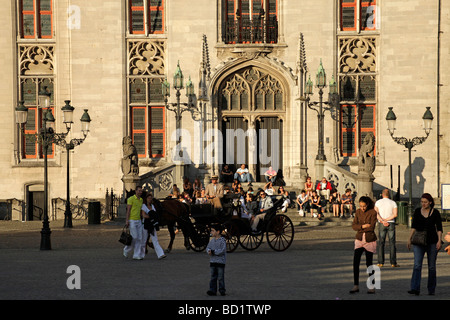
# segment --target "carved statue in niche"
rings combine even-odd
[[[122,142],[123,150],[123,157],[121,161],[122,171],[125,176],[139,176],[138,157],[137,151],[135,147],[132,143],[131,137],[127,136],[124,137]]]
[[[358,174],[364,173],[368,175],[369,177],[373,178],[373,173],[375,169],[375,156],[370,154],[373,153],[375,145],[375,137],[373,133],[369,132],[365,137],[360,149],[358,160]]]

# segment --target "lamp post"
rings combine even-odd
[[[387,126],[388,124],[388,130],[393,140],[398,144],[402,145],[408,149],[409,171],[409,184],[408,215],[408,227],[411,228],[412,213],[413,215],[412,204],[412,175],[411,152],[412,148],[425,142],[429,135],[431,131],[432,127],[433,116],[430,110],[430,107],[426,107],[426,110],[422,118],[423,120],[423,128],[425,132],[426,136],[424,137],[415,137],[411,139],[408,139],[404,137],[394,137],[395,126],[397,118],[393,110],[393,107],[388,107],[389,110],[386,116]]]
[[[45,113],[43,113],[42,126],[39,133],[35,134],[25,134],[23,125],[27,122],[27,113],[28,109],[23,105],[23,101],[19,101],[19,104],[15,111],[16,115],[16,123],[21,127],[26,138],[39,143],[43,147],[44,165],[44,190],[43,227],[41,231],[41,239],[40,250],[51,250],[51,232],[49,224],[48,211],[48,158],[47,160],[48,147],[53,143],[60,145],[65,142],[65,138],[69,132],[73,117],[73,108],[67,108],[67,104],[62,109],[67,131],[66,133],[55,133],[55,120],[50,109],[50,94],[45,86],[44,89],[39,91],[38,98],[38,106],[41,110],[45,110]],[[82,120],[83,128],[89,128],[90,118],[86,126],[86,121]]]
[[[194,107],[193,99],[194,93],[194,87],[190,77],[186,85],[186,95],[188,98],[188,103],[181,103],[181,93],[180,91],[184,88],[183,83],[184,77],[178,61],[176,70],[173,79],[173,86],[176,91],[176,103],[168,103],[168,97],[170,97],[170,84],[166,78],[162,85],[162,92],[164,97],[165,107],[169,110],[175,113],[176,121],[176,132],[178,152],[178,156],[183,160],[183,150],[181,146],[181,126],[182,112],[188,111],[192,112],[192,108]]]
[[[83,138],[74,138],[67,142],[64,137],[63,139],[56,139],[55,142],[60,146],[66,148],[67,154],[67,164],[66,199],[66,204],[65,213],[64,228],[73,228],[72,219],[72,215],[70,207],[70,164],[70,150],[72,150],[77,146],[83,143],[86,138],[88,133],[91,120],[87,109],[84,109],[84,112],[80,120],[82,125]],[[73,112],[75,108],[70,105],[70,100],[65,100],[65,105],[61,109],[63,112],[63,121],[66,126],[67,134],[70,132],[73,121]]]
[[[313,93],[313,83],[310,76],[306,84],[305,89],[305,93],[306,97],[305,100],[309,108],[317,112],[318,120],[318,152],[315,160],[320,160],[327,161],[326,156],[324,152],[324,117],[325,111],[330,111],[334,108],[338,106],[339,100],[336,81],[332,78],[329,84],[329,97],[328,101],[323,101],[323,90],[326,86],[326,74],[321,61],[316,76],[316,87],[319,88],[319,101],[317,102],[310,101],[310,97]]]

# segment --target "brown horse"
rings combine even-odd
[[[188,233],[184,231],[189,227],[190,222],[189,213],[189,207],[185,204],[175,199],[167,199],[163,201],[158,201],[160,200],[153,198],[153,204],[159,217],[159,226],[167,226],[168,230],[170,234],[170,241],[168,246],[165,252],[168,253],[172,250],[172,246],[175,238],[175,225],[177,224],[183,232],[184,238],[184,244],[187,250],[190,248],[189,244]],[[148,242],[149,238],[147,240],[147,246],[152,244]]]

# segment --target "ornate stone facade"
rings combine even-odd
[[[435,118],[429,139],[419,147],[414,155],[425,166],[412,168],[427,179],[413,191],[416,198],[423,191],[438,196],[441,184],[450,181],[448,155],[450,148],[450,138],[441,127],[450,117],[447,105],[450,100],[447,53],[450,49],[449,24],[450,3],[420,0],[410,4],[411,10],[404,11],[405,1],[377,1],[377,27],[346,30],[341,23],[339,1],[263,1],[263,10],[251,19],[262,19],[262,25],[251,24],[256,31],[247,30],[251,40],[242,43],[234,28],[234,38],[227,38],[227,1],[198,0],[191,2],[180,0],[167,1],[158,24],[158,32],[152,33],[152,25],[146,21],[143,34],[132,32],[140,23],[130,23],[132,8],[126,0],[103,1],[74,0],[70,9],[65,2],[53,1],[51,16],[52,25],[45,37],[21,38],[20,0],[7,0],[0,10],[5,26],[0,38],[0,57],[3,85],[0,89],[0,136],[0,171],[3,178],[0,199],[17,199],[26,201],[31,192],[41,192],[43,182],[43,166],[39,146],[24,145],[20,130],[14,122],[14,110],[20,99],[39,116],[35,98],[38,90],[44,83],[52,93],[52,105],[57,131],[63,130],[61,107],[68,98],[76,108],[75,119],[80,119],[83,108],[88,108],[91,116],[91,131],[85,142],[74,151],[71,160],[71,192],[74,197],[102,198],[107,188],[123,190],[121,165],[123,136],[131,136],[138,153],[141,182],[165,191],[184,174],[192,178],[199,176],[207,182],[208,175],[219,173],[226,156],[226,140],[223,131],[227,128],[249,128],[255,131],[244,137],[249,153],[256,154],[253,159],[246,158],[255,175],[261,174],[273,152],[279,156],[279,163],[289,187],[299,188],[306,173],[319,180],[314,165],[318,144],[316,114],[307,109],[304,102],[305,83],[310,75],[313,80],[321,59],[329,81],[334,74],[340,93],[340,111],[325,115],[324,151],[330,164],[325,166],[325,174],[334,174],[340,186],[356,186],[360,148],[368,134],[374,134],[376,165],[373,172],[375,190],[391,186],[390,167],[394,167],[394,177],[399,165],[403,184],[408,165],[403,149],[395,144],[388,134],[385,118],[389,106],[394,106],[399,120],[397,131],[407,137],[422,135],[421,118],[426,106],[430,106]],[[183,144],[194,161],[182,171],[176,171],[171,156],[176,143],[175,135],[176,123],[174,115],[165,109],[160,85],[166,78],[170,83],[179,61],[186,81],[190,78],[195,87],[196,113],[182,113]],[[49,162],[50,198],[65,197],[66,152],[55,146]],[[275,130],[280,134],[265,151],[259,148],[274,136]],[[77,137],[79,126],[76,122],[70,134]],[[26,130],[37,132],[38,126],[27,125]],[[172,88],[169,104],[177,100]],[[181,102],[187,102],[184,88],[181,92]],[[71,17],[76,24],[67,23],[67,12]],[[267,131],[267,141],[261,139],[263,130]],[[318,99],[316,88],[313,99]],[[324,100],[329,91],[325,88]]]

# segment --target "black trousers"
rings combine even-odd
[[[364,248],[359,248],[354,250],[353,268],[354,278],[354,285],[359,285],[359,278],[360,268],[359,270],[361,258],[363,252],[365,252],[366,260],[366,266],[369,267],[373,264],[373,253],[368,251]]]

